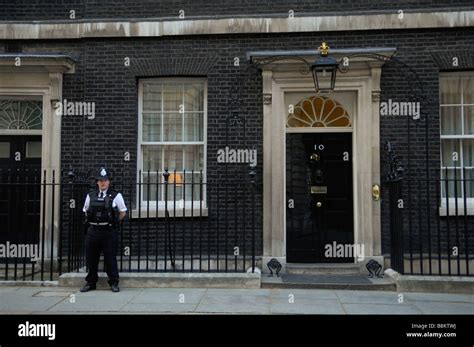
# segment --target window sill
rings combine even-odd
[[[474,206],[472,206],[468,205],[468,206],[465,214],[464,207],[458,207],[457,212],[457,216],[465,216],[463,215],[470,216],[474,216]],[[445,206],[441,206],[439,209],[439,216],[442,217],[448,217],[448,210]],[[456,217],[456,209],[454,206],[450,206],[449,209],[449,217]]]
[[[165,218],[165,209],[161,208],[157,210],[155,209],[150,209],[148,212],[146,208],[142,208],[141,210],[135,209],[131,211],[130,216],[131,219],[135,219],[158,218]],[[195,218],[204,217],[208,217],[208,209],[202,206],[202,210],[199,208],[190,209],[192,208],[185,208],[184,213],[184,218],[189,218],[193,217]],[[183,217],[183,208],[176,209],[176,211],[172,209],[168,209],[170,217]],[[176,215],[173,213],[176,212]]]

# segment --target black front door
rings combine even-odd
[[[286,133],[286,198],[287,202],[286,221],[287,262],[305,263],[320,262],[353,262],[353,258],[339,252],[342,247],[353,246],[353,207],[352,160],[352,133]]]
[[[0,231],[0,243],[4,244],[8,241],[11,244],[29,244],[38,243],[39,222],[40,217],[41,151],[41,136],[0,136],[0,218],[1,222]]]

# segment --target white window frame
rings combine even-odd
[[[467,76],[474,77],[474,72],[464,72],[460,73],[456,72],[448,72],[440,74],[440,87],[439,94],[440,98],[439,111],[440,133],[440,162],[441,166],[440,177],[441,182],[440,193],[441,202],[439,212],[440,216],[451,216],[460,215],[474,215],[474,198],[466,198],[466,210],[464,206],[464,197],[450,198],[442,195],[446,184],[443,180],[442,175],[446,172],[446,168],[443,164],[442,159],[442,140],[447,139],[461,140],[460,145],[459,161],[460,165],[455,167],[453,166],[448,166],[447,169],[458,169],[460,172],[460,177],[457,178],[461,180],[463,179],[463,167],[474,170],[474,167],[464,167],[463,159],[464,161],[462,139],[474,139],[474,135],[464,135],[464,106],[474,106],[474,103],[464,104],[463,87],[462,82],[460,88],[461,100],[460,104],[441,104],[441,79],[444,77],[460,77]],[[441,135],[442,127],[442,108],[447,106],[456,106],[461,108],[461,135]],[[463,196],[463,190],[462,186],[463,182],[461,182],[461,191],[457,193]],[[447,206],[447,201],[449,205],[449,212]],[[456,209],[456,199],[457,201],[457,212]]]
[[[202,202],[195,198],[192,202],[187,200],[184,206],[183,205],[183,200],[176,200],[176,216],[183,216],[183,207],[184,211],[185,217],[198,216],[207,216],[207,206],[206,204],[207,198],[207,108],[208,86],[206,78],[197,78],[178,77],[174,78],[150,78],[140,79],[138,83],[138,130],[137,153],[137,168],[136,175],[138,188],[138,182],[143,181],[140,177],[140,169],[143,175],[143,156],[142,145],[177,145],[181,146],[188,145],[203,145],[203,162],[202,177],[203,183]],[[143,141],[143,87],[145,83],[155,82],[163,83],[170,82],[192,83],[199,82],[203,82],[204,87],[203,114],[203,141],[191,141],[171,142],[162,141],[158,142],[149,142]],[[165,201],[159,201],[157,207],[155,201],[139,201],[139,192],[137,188],[136,197],[137,204],[135,208],[131,213],[131,218],[165,217]],[[174,209],[173,200],[168,199],[168,209],[170,216],[174,216]],[[164,140],[162,132],[161,140]]]

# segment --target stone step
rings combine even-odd
[[[291,275],[355,275],[359,274],[359,264],[343,263],[326,263],[314,264],[286,263],[286,274]]]
[[[253,273],[136,273],[133,272],[129,273],[120,273],[120,286],[126,288],[260,288],[260,284],[261,274],[257,272]],[[61,275],[58,281],[60,286],[81,288],[85,283],[85,273],[66,273]],[[98,288],[107,288],[108,286],[106,279],[107,277],[105,273],[99,273],[99,280],[97,284]]]
[[[262,275],[261,282],[262,288],[284,288],[307,289],[329,289],[352,290],[377,290],[396,291],[396,284],[387,279],[381,278],[370,278],[360,275],[290,275],[286,274],[279,277],[270,277],[266,275]]]

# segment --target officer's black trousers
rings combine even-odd
[[[117,264],[116,256],[118,236],[118,231],[108,226],[98,226],[90,225],[86,235],[86,261],[88,269],[88,274],[86,277],[86,283],[94,285],[98,280],[98,268],[101,252],[103,252],[104,256],[105,270],[107,274],[109,285],[118,284],[119,280],[119,274]]]

